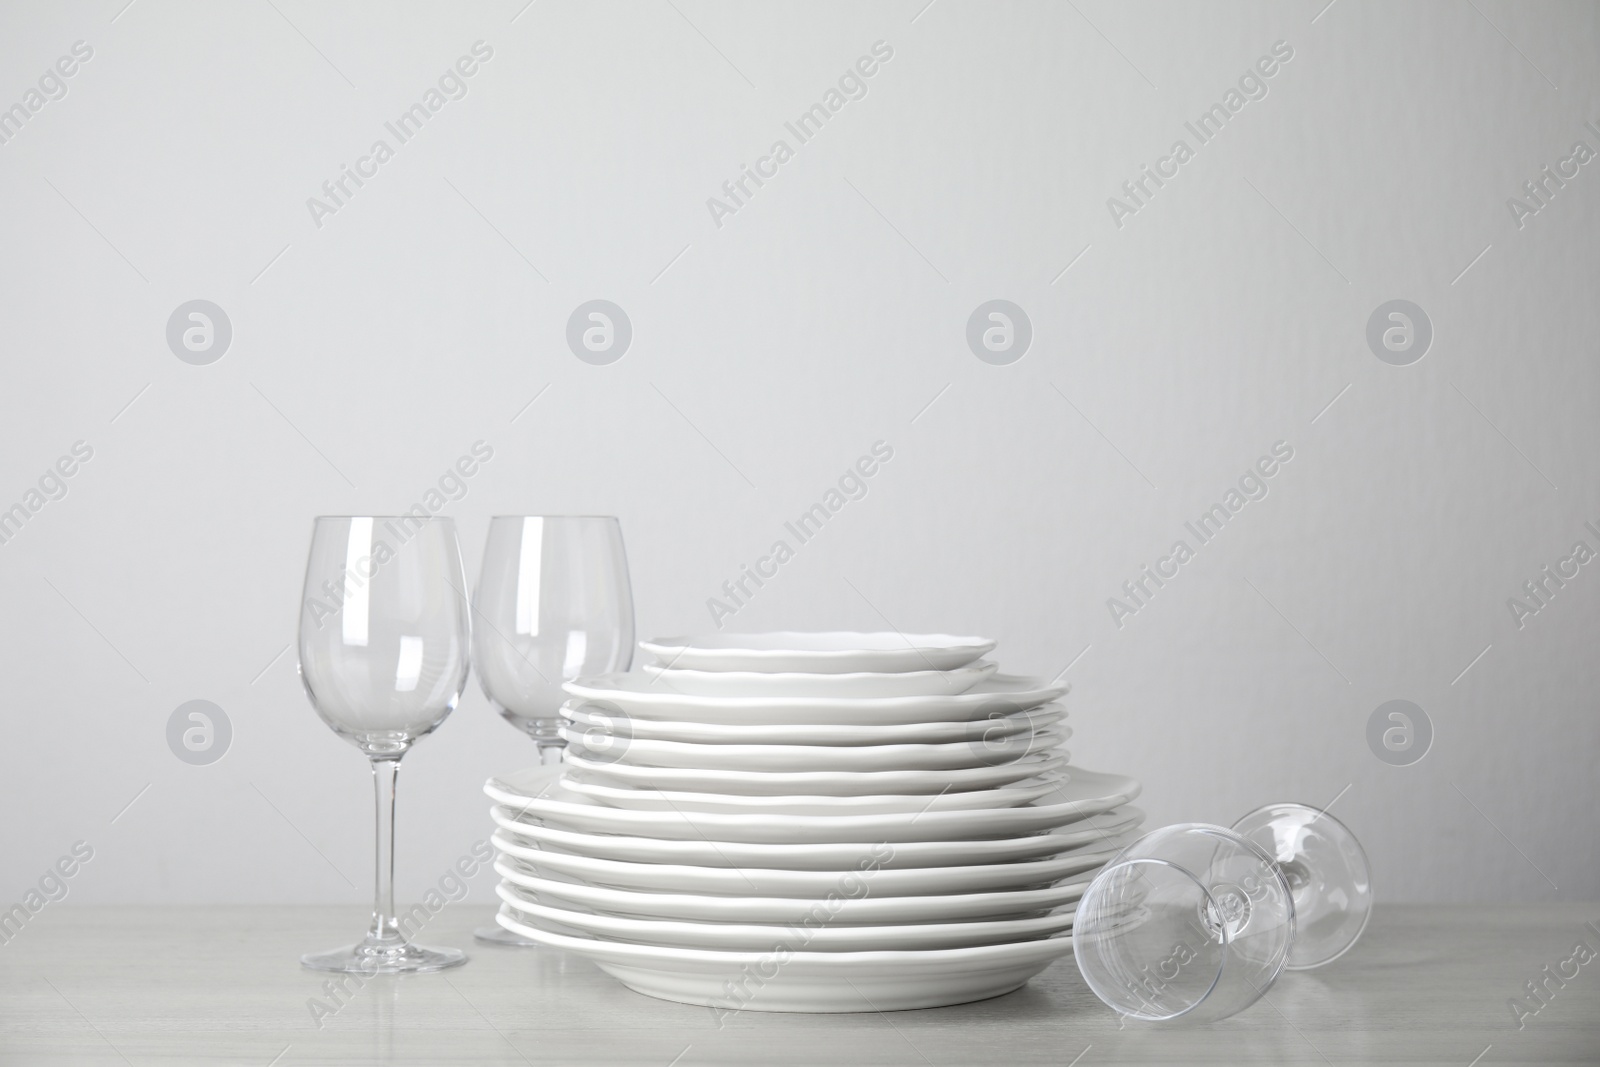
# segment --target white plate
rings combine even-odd
[[[514,819],[596,834],[627,834],[665,839],[782,844],[966,840],[1014,836],[1048,830],[1107,812],[1134,800],[1142,786],[1130,777],[1069,768],[1069,778],[1038,801],[1015,807],[903,813],[816,815],[633,810],[611,807],[567,789],[563,781],[545,782],[532,795],[513,780],[490,779],[484,791]]]
[[[610,717],[732,724],[869,724],[884,725],[947,721],[971,721],[1023,711],[1057,699],[1067,691],[1067,685],[1045,685],[1035,678],[996,674],[962,694],[909,697],[692,697],[674,693],[651,683],[643,673],[612,673],[563,683],[566,693],[598,705]]]
[[[855,868],[883,854],[884,842],[875,847],[861,843],[775,844],[644,838],[625,835],[592,834],[517,822],[504,808],[494,807],[490,813],[507,843],[535,850],[545,848],[599,858],[650,864],[681,864],[706,867],[763,868],[784,871],[837,871]],[[970,841],[939,840],[895,843],[889,861],[901,868],[937,868],[1036,860],[1083,848],[1102,850],[1143,819],[1140,813],[1137,821],[1124,820],[1110,826],[1091,820],[1049,833]]]
[[[592,761],[572,752],[566,756],[566,765],[617,785],[740,795],[872,795],[929,794],[990,788],[1063,769],[1068,762],[1058,754],[1043,752],[1009,764],[948,771],[920,770],[877,772],[826,771],[778,772],[641,767],[629,764]]]
[[[712,671],[800,672],[810,673],[899,672],[958,669],[993,650],[997,642],[979,637],[925,634],[790,631],[749,634],[723,634],[688,637],[669,637],[640,642],[640,647],[655,656],[658,663],[667,668]]]
[[[559,734],[569,745],[568,751],[587,759],[653,767],[790,772],[834,770],[864,772],[911,770],[949,770],[1003,765],[1062,744],[1066,731],[1062,728],[943,744],[862,745],[855,746],[706,744],[653,740],[563,725]]]
[[[875,925],[994,920],[1033,917],[1078,900],[1097,870],[1083,871],[1058,884],[1036,889],[946,895],[936,894],[901,897],[879,895],[876,870],[840,874],[828,892],[813,898],[725,896],[687,893],[633,891],[596,886],[574,881],[539,876],[525,864],[503,857],[495,863],[495,870],[527,899],[556,906],[574,905],[601,914],[639,918],[690,921],[795,924],[823,918],[831,925]]]
[[[723,895],[729,898],[744,895],[816,899],[835,889],[842,874],[859,869],[859,854],[849,862],[847,870],[831,869],[784,870],[759,867],[734,868],[605,859],[563,851],[518,842],[514,834],[498,831],[490,841],[504,856],[513,857],[535,871],[579,879],[593,885],[629,889]],[[959,894],[1037,888],[1106,864],[1139,835],[1142,813],[1130,807],[1124,830],[1042,859],[940,867],[881,867],[873,873],[873,892],[896,896]],[[874,862],[870,854],[865,861],[870,867]]]
[[[741,1010],[800,1012],[876,1012],[945,1006],[990,998],[1015,990],[1057,958],[1072,952],[1070,935],[974,948],[900,952],[791,952],[781,957],[773,952],[725,952],[638,945],[553,933],[520,921],[507,907],[497,917],[498,924],[531,940],[587,958],[637,992],[675,1002],[710,1006],[726,1013]]]
[[[982,660],[951,670],[915,670],[892,672],[856,672],[834,673],[694,670],[666,668],[655,664],[644,664],[642,669],[650,683],[676,693],[693,696],[770,697],[879,697],[949,695],[965,692],[997,671],[997,663]]]
[[[746,796],[614,786],[594,778],[586,772],[569,769],[565,781],[569,790],[611,806],[636,810],[748,813],[763,812],[796,815],[859,814],[926,811],[1017,806],[1044,797],[1066,778],[1062,772],[991,789],[937,794],[874,796]]]
[[[1065,707],[1058,703],[1046,704],[1027,711],[974,720],[881,725],[863,724],[726,724],[633,718],[619,719],[601,709],[593,712],[582,701],[574,699],[561,706],[560,714],[581,729],[608,732],[622,731],[633,738],[707,744],[788,744],[811,745],[934,744],[1000,738],[1053,725],[1066,717]]]
[[[821,914],[797,926],[727,922],[694,922],[609,915],[538,903],[512,885],[503,882],[495,888],[502,900],[531,923],[561,932],[575,932],[651,945],[738,951],[768,950],[783,943],[792,950],[823,951],[885,951],[930,950],[988,945],[1049,936],[1071,928],[1075,905],[1065,905],[1041,917],[1005,920],[863,926],[836,925],[829,922],[827,904],[820,904]]]

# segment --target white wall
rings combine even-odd
[[[731,622],[738,627],[955,629],[995,635],[1005,666],[1071,679],[1072,747],[1084,764],[1139,774],[1153,821],[1227,820],[1271,799],[1329,803],[1365,841],[1386,899],[1535,900],[1600,896],[1600,852],[1593,848],[1600,565],[1589,565],[1519,629],[1506,600],[1600,524],[1596,279],[1600,165],[1587,165],[1520,227],[1506,201],[1581,140],[1600,150],[1596,8],[1580,4],[1190,4],[736,3],[342,5],[101,0],[0,10],[0,107],[15,102],[80,39],[94,54],[0,151],[0,506],[9,506],[80,439],[94,455],[0,550],[0,663],[6,683],[0,900],[14,900],[79,839],[96,851],[71,884],[73,901],[359,901],[368,892],[370,805],[365,767],[310,711],[289,652],[311,515],[405,509],[478,439],[495,448],[453,513],[473,572],[491,513],[613,512],[623,517],[643,635],[706,629],[706,601],[876,440],[893,444],[893,462]],[[482,778],[528,759],[530,746],[489,710],[476,684],[453,718],[408,758],[401,791],[401,897],[414,898],[487,830]],[[1106,601],[1280,440],[1294,457],[1140,612],[1116,625]],[[455,99],[318,228],[306,200],[350,164],[478,40],[494,50]],[[625,307],[635,338],[620,363],[591,367],[565,347],[568,314],[596,297]],[[167,717],[192,698],[223,706],[235,733],[221,762],[189,767],[167,749]],[[973,308],[999,297],[1025,308],[1035,337],[1018,363],[981,363],[963,337]],[[1366,741],[1373,709],[1398,697],[1424,708],[1436,737],[1420,763],[1386,766]],[[1393,298],[1420,304],[1435,334],[1421,361],[1392,367],[1368,349],[1367,318]],[[167,318],[196,297],[224,308],[234,337],[220,362],[189,366],[168,350]],[[894,55],[809,144],[784,129],[880,40]],[[1280,40],[1294,52],[1210,144],[1184,129]],[[782,136],[796,154],[719,228],[706,201]],[[1119,228],[1106,201],[1181,137],[1196,154]]]

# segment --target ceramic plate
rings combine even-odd
[[[945,1006],[990,998],[1015,990],[1057,958],[1072,952],[1071,937],[1064,936],[972,948],[893,952],[791,952],[781,959],[773,951],[747,952],[710,951],[629,944],[550,932],[520,921],[508,907],[496,917],[500,925],[531,940],[587,958],[637,992],[671,1001],[715,1007],[721,1011],[850,1012],[899,1010]]]
[[[893,866],[909,868],[942,868],[1043,859],[1073,848],[1104,849],[1121,836],[1118,829],[1091,821],[1051,833],[971,841],[928,841],[895,843],[887,854],[888,844],[838,843],[776,845],[772,844],[648,838],[578,832],[517,822],[503,808],[491,808],[491,816],[502,831],[496,838],[531,850],[550,849],[587,856],[648,864],[679,864],[709,867],[740,868],[760,867],[783,871],[839,871],[877,862],[874,857],[888,856]]]
[[[726,841],[697,837],[690,839],[644,837],[614,833],[593,833],[518,821],[515,810],[495,806],[490,815],[510,843],[536,849],[545,847],[605,859],[729,868],[760,867],[795,871],[818,870],[842,871],[872,862],[897,868],[963,866],[1042,859],[1078,847],[1107,847],[1104,842],[1138,824],[1143,815],[1117,812],[1089,818],[1048,833],[977,840],[934,839],[896,842],[830,842],[782,844]]]
[[[982,660],[953,670],[915,670],[895,672],[858,672],[836,673],[691,670],[666,668],[651,663],[641,667],[650,683],[676,693],[693,696],[768,697],[879,697],[951,695],[965,692],[997,671],[997,663]]]
[[[799,924],[823,918],[831,925],[880,925],[993,920],[1033,917],[1078,900],[1097,870],[1084,871],[1056,885],[1027,890],[899,897],[878,895],[876,877],[881,871],[847,872],[838,876],[829,892],[814,898],[772,897],[732,897],[713,895],[623,890],[540,876],[524,864],[503,857],[494,865],[498,874],[521,892],[522,898],[558,906],[577,906],[601,914],[638,918],[712,922]]]
[[[985,638],[939,634],[832,632],[770,632],[750,634],[723,634],[688,637],[669,637],[640,642],[640,647],[655,656],[658,663],[666,668],[711,671],[799,672],[807,673],[902,672],[957,669],[992,651],[997,642]]]
[[[560,710],[560,714],[581,730],[621,731],[633,738],[707,744],[787,744],[810,745],[935,744],[999,738],[1051,726],[1065,718],[1067,712],[1060,703],[1045,704],[1028,711],[964,721],[878,725],[864,724],[730,724],[632,718],[621,719],[596,706],[593,712],[581,700],[570,700]]]
[[[1022,919],[867,926],[836,925],[828,921],[827,904],[819,902],[821,913],[796,926],[729,922],[694,922],[609,915],[538,903],[512,885],[503,882],[495,888],[503,901],[530,923],[563,932],[575,932],[651,945],[738,951],[770,950],[781,943],[792,950],[823,951],[885,951],[930,950],[988,945],[1049,936],[1071,928],[1075,905],[1065,905],[1043,916]]]
[[[1007,764],[948,771],[920,770],[881,772],[819,771],[786,773],[736,770],[700,770],[642,767],[624,763],[591,761],[573,753],[566,756],[566,765],[613,784],[648,788],[743,795],[811,794],[852,795],[934,794],[991,788],[1062,769],[1068,764],[1059,754],[1044,752]]]
[[[1017,806],[1042,798],[1066,779],[1062,772],[991,789],[937,794],[874,796],[745,796],[661,790],[607,784],[582,771],[569,769],[565,781],[569,790],[611,806],[638,810],[746,813],[764,812],[795,815],[861,814],[928,811]]]
[[[1056,747],[1065,739],[1065,731],[1057,729],[984,738],[978,741],[935,744],[868,745],[864,746],[705,744],[651,740],[564,724],[559,731],[572,753],[587,759],[652,767],[790,772],[830,770],[869,772],[912,770],[951,770],[1007,764],[1031,754]]]
[[[1142,786],[1130,777],[1069,768],[1067,780],[1033,803],[1013,807],[904,813],[813,815],[630,810],[608,806],[566,788],[562,781],[544,781],[533,794],[517,786],[515,775],[488,781],[484,791],[518,822],[539,822],[548,826],[597,834],[627,834],[657,838],[783,845],[787,844],[959,840],[1015,836],[1047,830],[1107,812],[1134,800]]]
[[[970,721],[1027,710],[1061,697],[1067,690],[1067,685],[1046,685],[1034,678],[996,674],[962,694],[910,697],[690,697],[651,684],[643,673],[611,673],[563,683],[566,693],[599,705],[606,715],[643,719],[732,724],[819,724],[884,725],[947,721]]]
[[[635,862],[597,858],[554,849],[548,840],[543,848],[521,842],[510,832],[498,832],[491,841],[503,855],[517,859],[531,870],[582,880],[593,885],[642,890],[707,894],[818,898],[836,889],[841,875],[859,869],[859,853],[848,862],[846,870],[826,869],[787,870],[753,867],[740,869],[661,862]],[[1103,865],[1139,836],[1142,814],[1129,807],[1126,829],[1059,852],[1051,858],[940,867],[881,867],[873,873],[873,892],[896,896],[959,894],[1037,888]]]

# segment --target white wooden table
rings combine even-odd
[[[1600,1064],[1600,956],[1558,985],[1547,977],[1548,1003],[1517,1026],[1509,1001],[1520,996],[1531,1007],[1526,985],[1560,969],[1580,940],[1600,954],[1600,905],[1380,907],[1361,945],[1323,972],[1286,975],[1261,1004],[1227,1022],[1203,1028],[1120,1023],[1089,994],[1068,957],[1018,992],[986,1002],[939,1010],[834,1016],[739,1013],[719,1028],[709,1010],[663,1002],[632,993],[585,961],[555,951],[475,946],[469,930],[490,917],[479,905],[450,905],[429,923],[419,941],[468,947],[471,962],[447,974],[371,980],[319,1026],[310,1006],[329,977],[301,970],[297,954],[350,941],[365,921],[360,909],[272,907],[162,908],[47,908],[0,950],[0,1064],[87,1067],[102,1065],[519,1064],[627,1064],[686,1067],[707,1063],[888,1064],[1243,1064],[1407,1063],[1447,1065]]]

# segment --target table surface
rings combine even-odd
[[[1600,954],[1600,903],[1533,906],[1380,906],[1361,944],[1322,971],[1286,974],[1261,1003],[1225,1022],[1204,1027],[1122,1022],[1088,993],[1070,958],[1059,961],[1016,993],[960,1007],[880,1014],[818,1015],[739,1013],[719,1024],[710,1011],[636,995],[586,961],[558,951],[474,945],[470,930],[491,918],[485,906],[449,904],[423,928],[421,942],[468,947],[470,962],[445,974],[372,979],[320,1025],[310,1008],[329,976],[303,971],[297,955],[354,940],[366,920],[359,909],[302,907],[78,908],[63,904],[43,910],[0,950],[0,1063],[34,1067],[162,1064],[294,1067],[316,1064],[624,1064],[683,1067],[709,1063],[1032,1064],[1085,1067],[1122,1063],[1273,1064],[1407,1063],[1489,1067],[1501,1064],[1600,1064],[1600,955],[1586,965],[1570,961],[1579,942]],[[1547,1002],[1518,1021],[1510,1002],[1543,978]]]

